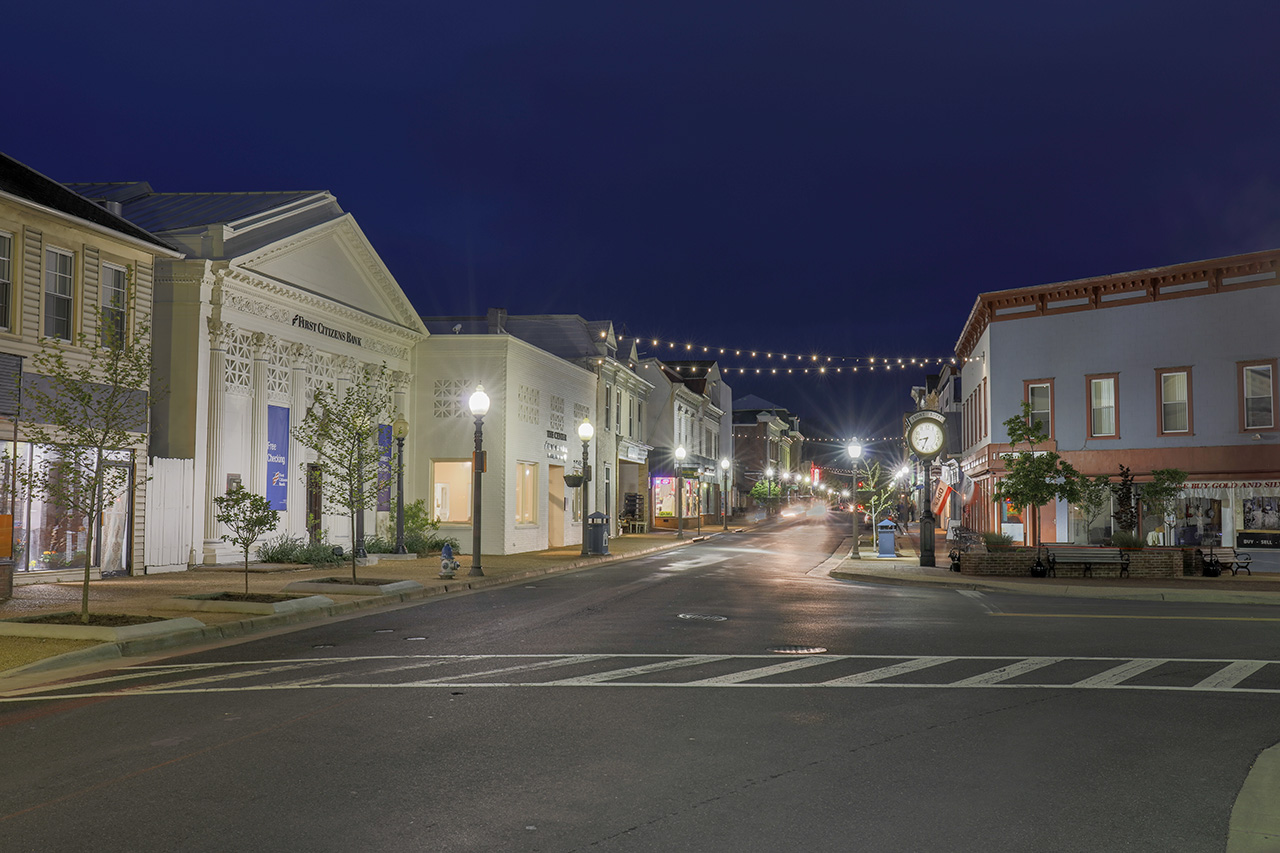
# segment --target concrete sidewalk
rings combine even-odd
[[[90,584],[90,612],[169,618],[193,617],[201,624],[169,634],[114,642],[0,636],[0,683],[24,672],[31,673],[235,638],[291,625],[344,616],[362,610],[441,595],[468,591],[612,562],[685,545],[722,531],[718,528],[705,528],[703,537],[687,531],[682,541],[671,532],[629,534],[609,540],[609,555],[582,557],[580,545],[512,555],[485,555],[482,562],[483,577],[468,577],[472,558],[460,554],[458,575],[452,580],[440,579],[440,558],[388,559],[384,554],[376,564],[357,568],[359,580],[414,581],[422,588],[385,593],[371,586],[367,594],[328,596],[334,603],[309,610],[253,616],[242,612],[195,611],[174,609],[173,598],[245,591],[243,565],[221,565],[174,573],[96,580]],[[0,620],[79,610],[82,587],[77,583],[15,585],[13,599],[0,603]],[[289,584],[327,578],[351,579],[350,562],[324,568],[250,562],[248,585],[250,593],[280,593]]]
[[[864,531],[858,558],[847,557],[829,572],[832,577],[858,582],[1052,596],[1215,603],[1280,605],[1280,574],[1273,572],[1232,575],[1226,574],[1218,578],[1191,576],[1163,579],[1107,578],[1064,578],[998,577],[961,574],[951,571],[947,543],[940,536],[936,539],[935,556],[936,567],[920,567],[918,551],[918,524],[911,524],[905,537],[900,534],[895,539],[897,557],[875,558],[868,531]]]

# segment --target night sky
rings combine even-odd
[[[329,190],[355,218],[421,313],[580,313],[640,336],[709,346],[839,357],[949,356],[978,293],[1280,247],[1280,2],[1131,2],[722,2],[240,2],[208,4],[60,3],[48,0],[6,9],[4,152],[63,181],[148,180],[157,191]],[[807,430],[863,436],[893,432],[923,372],[759,378],[729,376],[736,395],[758,394],[792,409]],[[764,362],[726,358],[725,367],[757,367]]]

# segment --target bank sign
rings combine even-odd
[[[270,502],[272,509],[279,511],[287,511],[289,424],[290,409],[269,404],[267,412],[266,472],[267,476],[266,492],[265,496]]]

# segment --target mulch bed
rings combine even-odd
[[[215,595],[201,596],[203,600],[262,603],[271,604],[293,600],[296,596],[281,594],[223,592]]]
[[[106,614],[90,613],[88,625],[94,627],[122,627],[167,621],[160,617],[141,616],[122,614]],[[58,613],[22,620],[29,624],[82,625],[80,613]]]

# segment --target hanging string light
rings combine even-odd
[[[883,372],[906,369],[912,366],[920,368],[945,364],[956,364],[976,361],[979,357],[958,358],[954,356],[871,356],[849,355],[825,356],[814,353],[775,352],[716,346],[649,338],[635,337],[637,347],[647,347],[660,352],[678,351],[724,356],[732,355],[736,358],[763,359],[767,361],[785,361],[803,364],[807,362],[809,366],[777,368],[771,367],[722,366],[720,371],[727,373],[763,375],[780,370],[789,371],[793,374],[811,372],[815,375],[853,373],[879,370]],[[618,335],[618,341],[622,342],[626,336]]]

